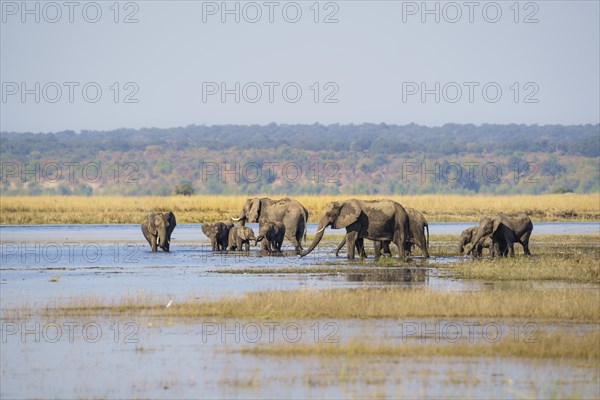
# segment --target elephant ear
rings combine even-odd
[[[257,198],[253,200],[249,211],[249,215],[254,216],[256,216],[255,220],[253,217],[252,222],[259,222],[258,219],[260,218],[262,206],[262,201]]]
[[[333,228],[338,229],[344,228],[350,225],[356,221],[360,215],[361,210],[356,203],[352,202],[344,202],[340,210],[340,213],[337,219],[335,220]]]
[[[492,234],[496,232],[496,231],[500,226],[502,223],[502,219],[500,216],[496,216],[498,217],[495,217],[493,223],[493,227]]]
[[[169,226],[171,230],[175,228],[176,226],[176,219],[174,214],[172,213],[174,212],[169,212],[167,215],[167,220],[169,224]]]

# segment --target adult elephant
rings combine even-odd
[[[508,253],[512,258],[514,255],[514,242],[520,243],[523,247],[525,255],[531,255],[528,245],[533,228],[533,224],[529,217],[525,214],[519,214],[515,216],[511,216],[501,213],[493,217],[485,216],[481,218],[477,233],[473,240],[473,244],[467,253],[467,255],[471,254],[477,246],[482,245],[486,235],[491,235],[493,253],[502,256]]]
[[[157,247],[161,247],[165,252],[169,252],[171,235],[176,226],[176,220],[174,214],[171,212],[166,213],[156,212],[150,212],[145,217],[141,225],[141,229],[144,236],[150,245],[153,252],[157,252]]]
[[[429,232],[428,223],[423,214],[419,211],[415,209],[406,207],[405,210],[408,216],[409,224],[409,239],[404,244],[404,250],[407,256],[411,254],[411,247],[414,245],[418,246],[421,250],[425,258],[429,258],[428,248],[429,244]],[[359,253],[361,257],[367,257],[364,248],[364,244],[362,240],[356,240],[356,249]],[[380,244],[384,254],[392,255],[389,245],[391,241],[385,241]],[[340,243],[336,249],[335,255],[337,257],[340,250],[346,243],[346,237]],[[375,257],[379,257],[379,254],[375,253]]]
[[[292,244],[297,252],[304,250],[301,243],[303,237],[306,231],[306,226],[308,219],[308,212],[304,206],[295,199],[285,198],[277,200],[273,200],[269,198],[252,198],[247,200],[238,218],[231,218],[235,221],[239,221],[242,227],[247,222],[253,223],[258,222],[260,226],[265,225],[269,222],[281,222],[285,227],[285,236]]]
[[[428,248],[429,244],[429,232],[428,223],[423,214],[419,211],[413,208],[406,208],[409,220],[409,229],[410,237],[408,243],[405,244],[405,252],[410,255],[412,245],[419,247],[425,258],[429,258]],[[425,235],[425,230],[427,234]]]
[[[353,260],[357,241],[361,247],[360,242],[366,238],[374,241],[376,258],[380,253],[382,242],[392,241],[402,250],[409,237],[409,225],[407,212],[400,204],[390,200],[376,200],[368,201],[351,199],[343,202],[331,202],[326,205],[320,218],[316,235],[313,241],[307,250],[300,255],[306,256],[318,245],[322,238],[326,227],[331,226],[335,229],[346,228],[346,243],[348,255],[348,259]],[[402,258],[406,259],[404,252],[399,252]]]

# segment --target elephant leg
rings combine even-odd
[[[508,249],[510,257],[514,257],[515,253],[514,255],[514,244],[515,243],[511,242],[509,243],[508,244]]]
[[[364,245],[364,239],[362,238],[357,238],[357,239],[355,243],[356,250],[358,253],[360,258],[367,258]]]
[[[358,232],[354,231],[352,232],[348,232],[346,236],[346,240],[348,259],[350,260],[354,260],[355,254],[355,250],[356,242],[358,238]]]
[[[378,260],[380,258],[382,247],[382,242],[377,240],[375,240],[374,243],[374,256],[375,260]]]
[[[271,252],[270,251],[270,244],[267,239],[263,239],[261,242],[261,251]]]
[[[423,254],[424,258],[428,258],[430,257],[426,243],[425,237],[420,237],[419,239],[419,243],[417,244]]]
[[[532,232],[526,232],[521,238],[519,242],[520,242],[523,247],[524,253],[527,256],[531,256],[531,253],[529,249],[529,241],[531,233]]]
[[[412,243],[410,242],[404,242],[403,249],[404,253],[406,256],[410,256],[411,255],[411,251]]]
[[[343,248],[346,243],[346,237],[344,237],[336,249],[335,254],[336,257],[338,257],[339,251]]]
[[[292,232],[292,230],[290,229],[286,229],[286,236],[290,241],[294,247],[296,252],[300,252],[303,251],[303,248],[295,234],[297,232]]]
[[[367,258],[366,252],[364,244],[364,240],[365,239],[361,238],[357,240],[357,250],[358,250],[361,257],[363,258]]]
[[[390,241],[383,241],[382,244],[383,254],[386,255],[390,256],[392,255],[390,247]]]
[[[151,250],[153,252],[157,252],[157,242],[156,237],[153,237],[151,241],[150,240]]]
[[[394,238],[394,244],[397,246],[398,250],[398,257],[405,261],[407,260],[407,256],[405,250],[404,252],[405,247],[404,236],[403,234],[396,234]]]

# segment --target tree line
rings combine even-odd
[[[441,127],[377,124],[343,125],[287,125],[274,123],[267,125],[247,125],[191,126],[165,129],[152,128],[50,133],[2,132],[0,136],[2,167],[2,194],[85,194],[172,195],[178,185],[180,191],[210,194],[407,194],[430,193],[500,193],[599,192],[600,125],[494,125],[448,124]]]

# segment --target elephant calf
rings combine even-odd
[[[250,245],[250,240],[256,241],[256,238],[252,229],[248,227],[241,226],[237,226],[230,229],[229,232],[228,242],[229,250],[237,250],[239,251],[244,250],[249,251]]]
[[[474,240],[477,234],[478,226],[474,226],[464,230],[461,234],[461,237],[459,245],[459,254],[463,254],[466,247],[470,251],[470,247],[476,245]],[[478,244],[474,252],[474,257],[482,257],[483,249],[484,248],[490,249],[490,253],[493,251],[492,246],[492,241],[490,236],[485,236],[482,242]]]
[[[284,224],[280,222],[268,222],[260,227],[258,236],[256,239],[255,245],[259,245],[257,243],[263,241],[263,250],[267,251],[270,254],[276,252],[281,252],[282,244],[285,236],[286,228]]]
[[[220,221],[213,224],[203,224],[201,229],[204,234],[211,240],[212,251],[226,251],[228,247],[229,240],[229,231],[233,228],[234,224],[228,221]]]
[[[157,252],[157,247],[163,248],[163,251],[168,252],[170,247],[171,235],[176,226],[176,220],[174,214],[171,212],[166,213],[154,212],[150,212],[145,217],[141,225],[141,229],[144,236],[150,245],[153,252]]]

